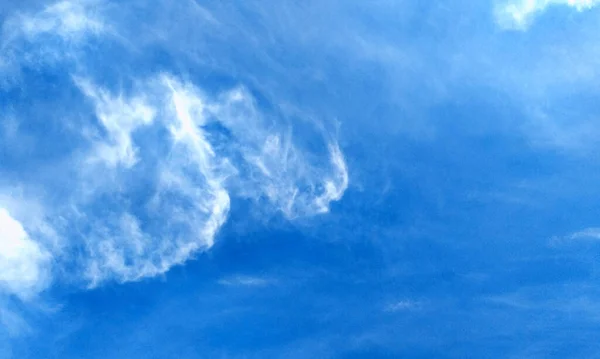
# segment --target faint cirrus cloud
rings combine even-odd
[[[229,277],[223,278],[218,281],[218,283],[224,286],[231,287],[265,287],[274,284],[274,281],[271,279],[256,276],[238,275]]]

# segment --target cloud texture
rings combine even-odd
[[[157,71],[140,75],[118,76],[118,85],[105,81],[102,72],[94,68],[94,59],[84,55],[81,48],[108,43],[124,56],[135,53],[130,44],[102,14],[110,6],[100,1],[62,1],[33,14],[20,13],[4,22],[0,73],[7,96],[22,91],[19,76],[27,76],[30,71],[56,77],[62,88],[52,88],[62,100],[69,98],[67,107],[55,104],[42,92],[37,99],[51,109],[45,121],[65,139],[60,151],[46,153],[45,161],[54,161],[51,170],[53,182],[24,178],[10,168],[0,168],[11,180],[4,186],[18,186],[44,207],[42,223],[58,238],[48,249],[29,235],[27,226],[14,219],[7,210],[0,209],[3,241],[0,247],[1,271],[0,283],[11,293],[24,294],[43,288],[41,277],[51,275],[47,268],[51,257],[56,266],[51,273],[92,287],[109,280],[128,282],[163,273],[190,258],[193,254],[211,247],[220,228],[227,220],[232,197],[249,199],[263,211],[278,212],[290,219],[327,212],[332,201],[340,200],[348,185],[348,173],[343,155],[333,135],[317,120],[288,115],[274,104],[265,108],[241,82],[218,91],[202,89],[202,83],[190,80],[189,74]],[[15,122],[9,135],[16,147],[26,137],[43,139],[44,131],[15,131],[30,119],[13,107]],[[18,161],[16,148],[12,156]]]

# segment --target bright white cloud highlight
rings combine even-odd
[[[505,29],[522,30],[526,30],[537,14],[541,13],[551,6],[560,5],[568,6],[578,11],[582,11],[587,10],[599,4],[600,0],[513,0],[507,3],[504,3],[496,8],[496,19],[498,24]]]
[[[49,255],[42,246],[30,238],[20,222],[14,219],[6,209],[0,207],[0,289],[16,295],[22,298],[28,297],[34,294],[42,288],[46,279],[49,262]]]

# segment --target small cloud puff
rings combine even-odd
[[[495,13],[497,22],[500,27],[509,30],[526,30],[529,26],[537,14],[545,11],[547,7],[557,5],[565,5],[580,11],[587,10],[599,4],[600,0],[512,0],[496,7]]]

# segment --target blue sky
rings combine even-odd
[[[599,0],[404,1],[400,0],[352,1],[83,0],[43,1],[0,1],[0,358],[588,358],[600,356],[600,299],[598,257],[600,246],[599,134],[597,96],[600,92]]]

